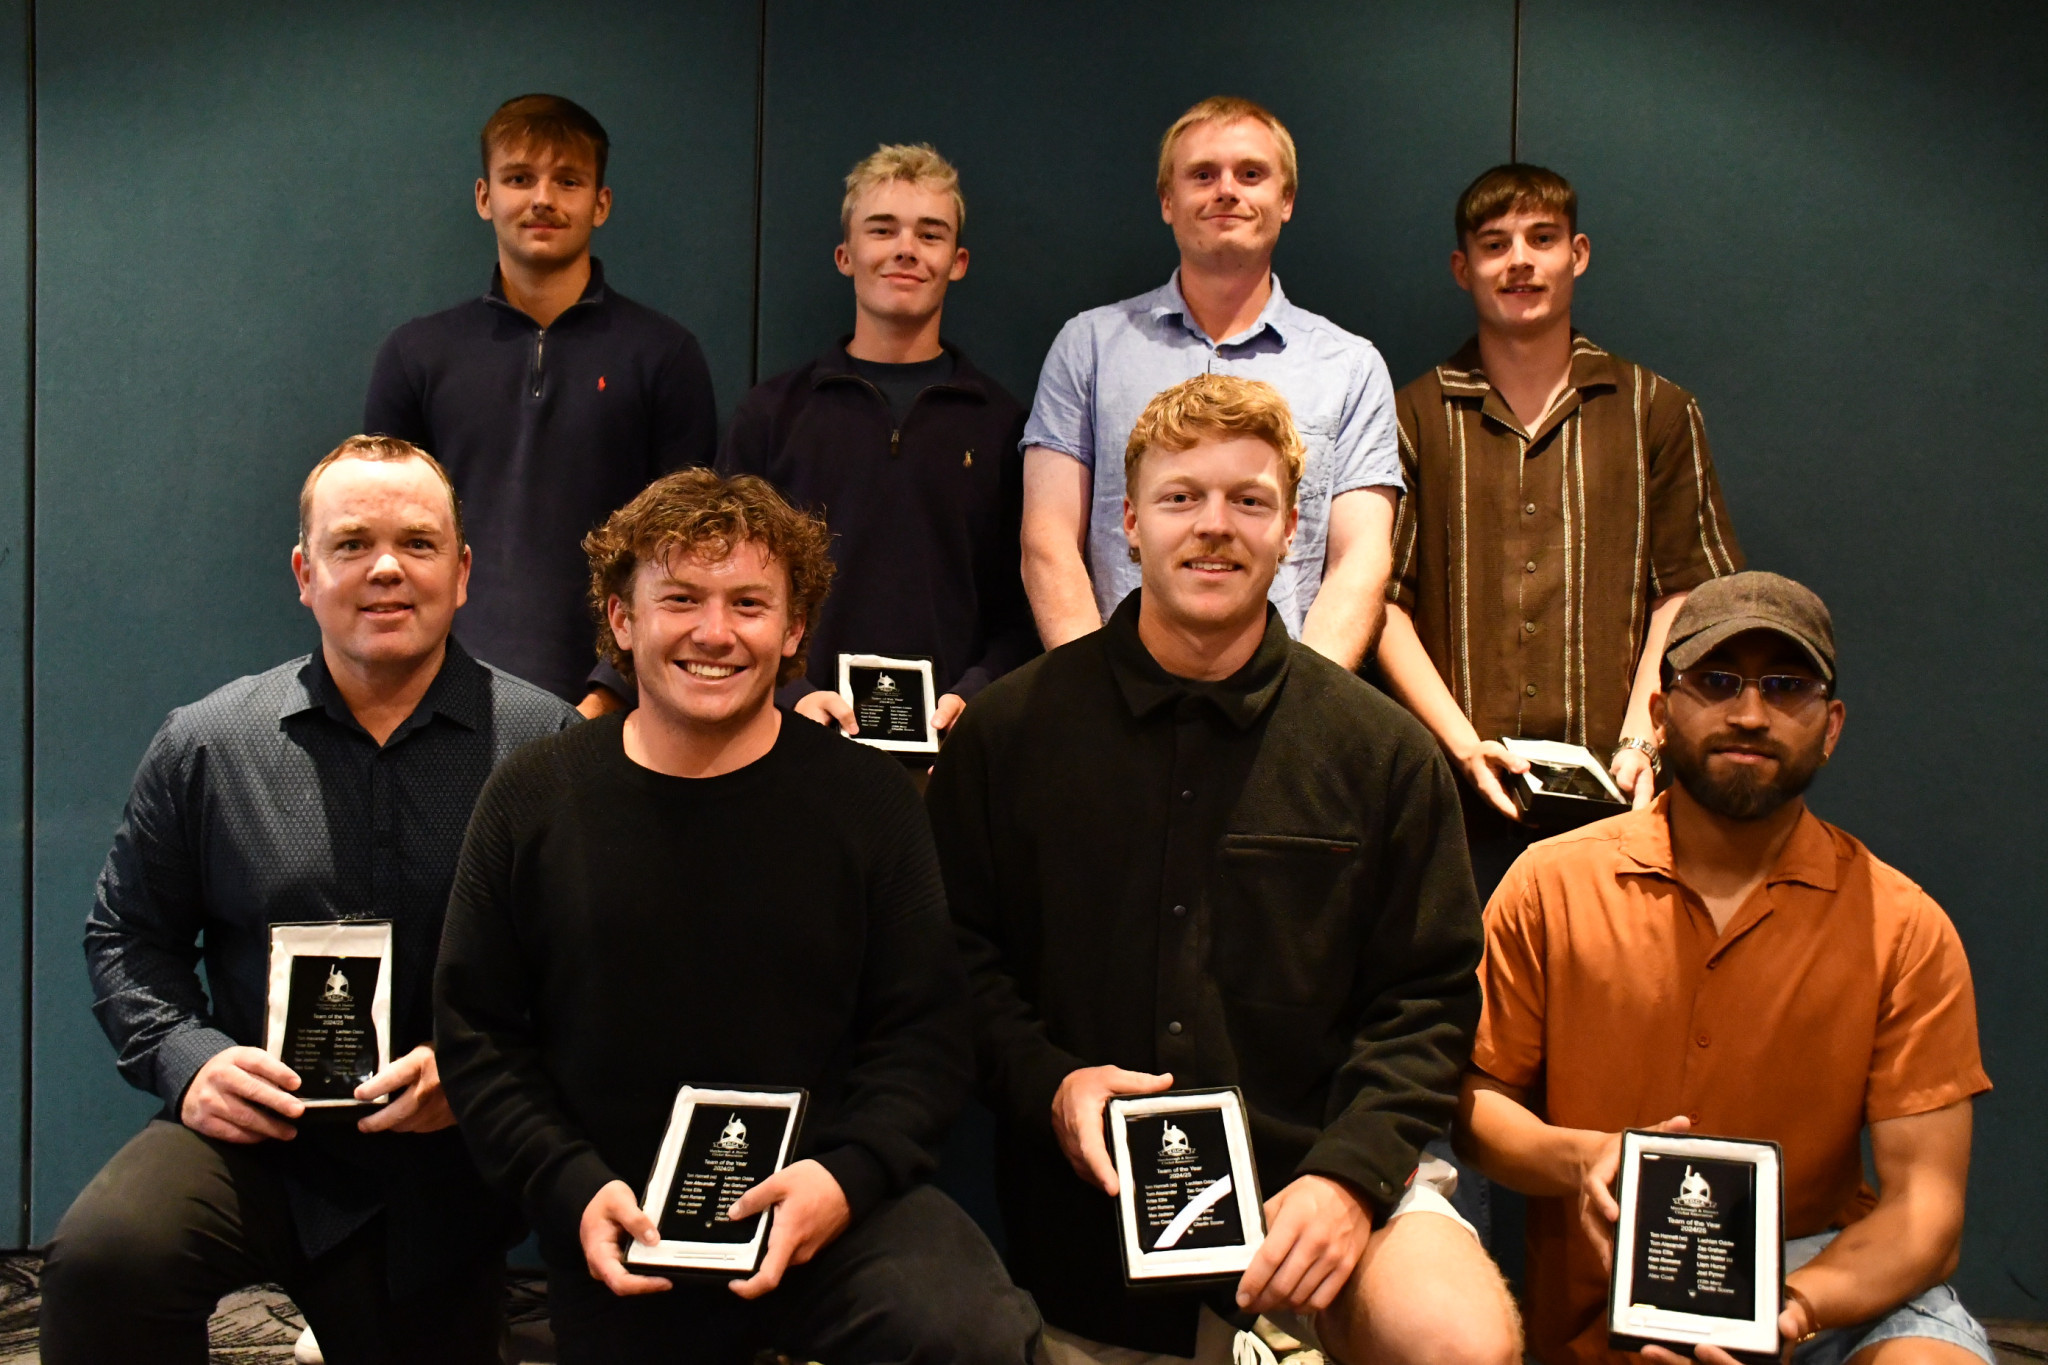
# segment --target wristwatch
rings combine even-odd
[[[1653,742],[1644,738],[1631,736],[1622,738],[1616,747],[1616,753],[1628,749],[1634,749],[1643,753],[1647,758],[1654,776],[1661,776],[1661,758],[1657,745]]]

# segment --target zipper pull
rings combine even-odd
[[[891,431],[890,444],[890,456],[897,457],[900,451],[900,441],[901,433],[900,428],[896,428]]]

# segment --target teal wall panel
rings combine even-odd
[[[19,1138],[24,1105],[25,954],[26,912],[23,894],[28,803],[26,748],[29,720],[26,670],[29,526],[29,285],[31,256],[29,211],[31,102],[29,80],[29,14],[25,2],[0,3],[0,183],[13,191],[0,196],[0,718],[0,846],[0,1209],[0,1238],[21,1239],[20,1200],[23,1153]]]
[[[1592,337],[1699,394],[1737,528],[1753,564],[1806,580],[1828,599],[1837,622],[1849,719],[1842,750],[1815,790],[1815,806],[1927,888],[1957,922],[1974,966],[1987,1069],[1998,1088],[1979,1104],[1968,1230],[1959,1285],[1978,1313],[2039,1318],[2048,1310],[2048,1226],[2042,1222],[2041,1131],[2048,1118],[2048,1001],[2037,983],[2048,954],[2048,845],[2031,791],[2039,765],[2030,744],[2048,652],[2041,584],[2048,581],[2048,438],[2030,404],[2048,392],[2048,142],[2048,12],[2035,5],[1630,4],[1597,0],[1530,0],[1524,15],[1521,152],[1573,178],[1594,249],[1579,316]]]
[[[879,142],[931,141],[962,170],[971,272],[949,292],[947,330],[985,369],[1028,404],[1045,349],[1068,316],[1163,284],[1178,260],[1153,189],[1158,139],[1179,112],[1209,94],[1241,94],[1267,104],[1285,120],[1298,141],[1302,187],[1275,264],[1291,299],[1378,343],[1401,381],[1455,346],[1465,325],[1445,265],[1450,205],[1467,179],[1506,154],[1513,30],[1511,0],[1414,0],[1250,6],[1207,0],[1101,6],[1074,0],[976,7],[955,22],[921,26],[914,44],[850,0],[770,0],[762,197],[762,376],[799,364],[852,328],[851,286],[831,264],[844,173]]]
[[[153,1107],[119,1080],[91,1013],[79,939],[93,884],[138,757],[167,709],[310,647],[315,637],[288,578],[296,489],[310,463],[360,424],[362,391],[376,346],[392,325],[483,291],[494,259],[490,233],[471,207],[478,128],[499,100],[534,88],[584,101],[612,132],[615,215],[597,239],[615,285],[697,331],[727,403],[745,382],[750,338],[757,7],[439,3],[285,6],[218,2],[170,7],[106,0],[43,7],[37,41],[39,92],[38,565],[34,1055],[34,1238],[46,1237],[78,1188]],[[0,377],[8,374],[6,300],[0,290]]]

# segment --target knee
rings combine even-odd
[[[62,1219],[46,1250],[41,1287],[46,1303],[97,1297],[104,1293],[132,1294],[137,1287],[165,1283],[183,1253],[182,1230],[161,1219],[142,1216],[122,1201],[106,1198],[101,1190],[88,1187]]]
[[[1030,1365],[1036,1352],[1042,1324],[1032,1299],[1022,1291],[1012,1288],[978,1297],[936,1296],[920,1306],[915,1324],[905,1324],[914,1344],[911,1357],[914,1361],[953,1365]]]
[[[1520,1365],[1523,1345],[1519,1319],[1513,1303],[1503,1290],[1493,1302],[1475,1301],[1465,1311],[1440,1316],[1418,1345],[1419,1349],[1412,1358],[1415,1365]]]

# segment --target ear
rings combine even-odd
[[[1455,282],[1459,288],[1469,294],[1472,289],[1469,259],[1461,247],[1452,251],[1450,258],[1450,268]]]
[[[1845,703],[1838,699],[1831,699],[1828,704],[1828,719],[1823,751],[1824,761],[1830,757],[1838,745],[1845,722],[1846,712]]]
[[[299,587],[299,599],[303,606],[312,607],[312,589],[313,567],[301,548],[295,544],[290,557],[292,570]]]
[[[472,567],[472,551],[470,546],[466,544],[461,548],[455,598],[455,605],[458,610],[467,603],[467,587]]]
[[[1139,554],[1139,543],[1135,505],[1127,492],[1123,502],[1123,513],[1122,522],[1132,560],[1137,562]]]
[[[1280,220],[1284,223],[1291,221],[1295,203],[1295,197],[1294,193],[1289,193],[1282,200],[1280,211]]]
[[[489,203],[489,183],[487,178],[479,177],[475,183],[474,197],[476,210],[479,217],[488,221],[492,216]]]
[[[850,249],[846,243],[842,242],[834,247],[833,258],[836,267],[842,275],[850,277],[855,273]]]
[[[608,219],[613,204],[613,192],[610,186],[603,186],[598,189],[595,200],[593,220],[593,227],[602,226]]]
[[[1299,528],[1300,509],[1297,496],[1296,502],[1289,509],[1287,516],[1287,524],[1282,549],[1282,560],[1290,552]]]
[[[966,248],[962,247],[956,249],[954,260],[948,274],[949,281],[957,281],[963,278],[968,271],[969,263],[969,253]]]
[[[621,651],[630,653],[633,647],[632,638],[632,617],[630,609],[620,596],[615,594],[608,597],[606,604],[606,619],[617,646]]]
[[[1590,263],[1590,241],[1586,234],[1580,233],[1575,235],[1572,241],[1573,274],[1575,278],[1584,274]]]
[[[1160,214],[1162,221],[1170,225],[1173,221],[1171,199],[1169,194],[1161,194],[1159,198],[1160,206]]]
[[[1660,682],[1650,698],[1649,708],[1652,731],[1652,740],[1661,750],[1666,745],[1668,726],[1668,714],[1667,697]]]
[[[785,658],[794,657],[803,639],[807,626],[803,617],[793,617],[786,629],[781,648],[781,656]]]

